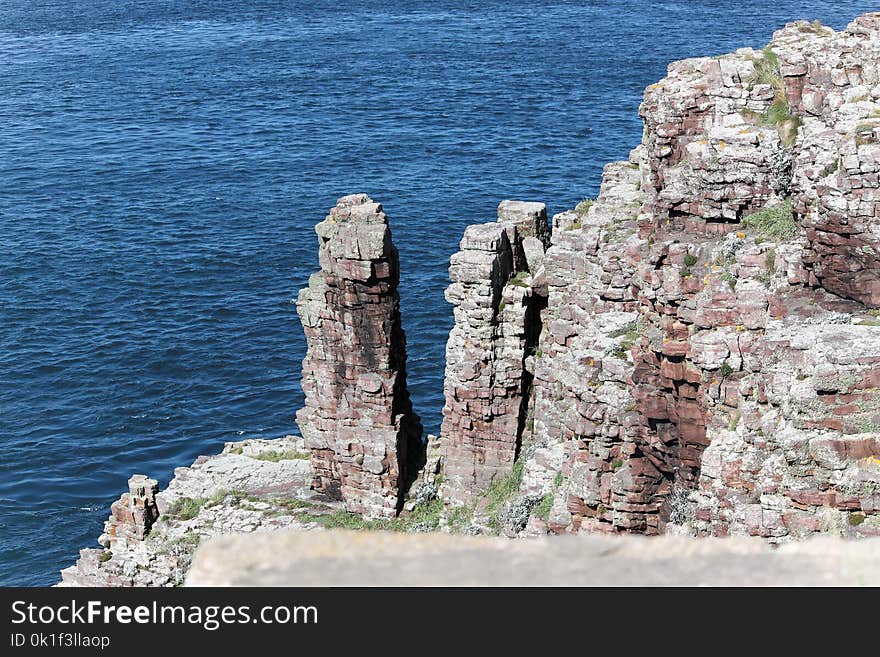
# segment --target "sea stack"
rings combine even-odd
[[[420,418],[413,413],[406,382],[406,340],[401,324],[398,289],[399,261],[383,207],[364,194],[341,197],[325,219],[317,225],[320,271],[311,276],[308,287],[300,291],[297,306],[307,340],[307,353],[303,363],[302,387],[305,395],[305,406],[297,412],[297,421],[311,455],[313,489],[344,502],[347,509],[370,518],[393,517],[401,508],[405,491],[415,475],[422,449]]]

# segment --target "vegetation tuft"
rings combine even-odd
[[[754,59],[755,73],[750,81],[751,85],[760,84],[767,84],[774,90],[774,100],[762,114],[749,110],[742,111],[743,116],[757,120],[759,124],[776,127],[781,141],[787,147],[791,147],[797,139],[799,129],[802,124],[801,118],[791,113],[791,109],[788,102],[780,69],[780,62],[779,58],[769,45],[762,50],[761,56]]]
[[[273,452],[265,452],[250,456],[252,459],[273,462],[278,462],[284,460],[308,460],[311,456],[307,453],[300,452],[294,449],[290,449],[285,451]]]
[[[783,241],[793,238],[796,233],[796,226],[792,210],[792,202],[790,198],[780,205],[769,207],[748,216],[742,221],[743,225],[754,230],[763,237],[775,241]]]

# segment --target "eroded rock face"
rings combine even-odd
[[[792,104],[803,118],[802,137],[798,145],[793,188],[796,210],[803,221],[808,241],[804,261],[810,272],[810,283],[820,285],[831,292],[876,307],[880,306],[880,189],[877,184],[880,173],[880,105],[876,92],[880,81],[880,13],[859,17],[840,34],[822,30],[804,37],[804,25],[778,33],[775,38]]]
[[[434,513],[423,526],[473,533],[525,534],[615,532],[758,536],[776,543],[824,532],[849,537],[880,536],[880,325],[875,308],[880,306],[880,13],[862,16],[840,33],[801,20],[776,33],[768,48],[673,63],[666,78],[645,91],[643,140],[627,160],[606,165],[598,199],[553,217],[551,235],[542,203],[502,201],[496,222],[469,227],[451,260],[448,298],[456,319],[447,344],[444,421],[414,496],[404,504],[404,492],[425,460],[418,417],[412,412],[405,380],[406,353],[397,297],[398,262],[382,207],[364,195],[345,196],[318,227],[321,267],[297,301],[309,348],[302,370],[306,404],[297,414],[311,466],[298,456],[299,443],[285,438],[282,459],[260,440],[228,445],[224,453],[179,470],[168,490],[157,494],[154,481],[138,476],[114,507],[102,541],[108,550],[84,550],[77,565],[64,571],[65,584],[162,585],[176,583],[198,537],[279,527],[319,529],[316,517],[346,510],[369,517]],[[437,487],[446,506],[438,516]]]
[[[540,499],[526,532],[627,531],[645,533],[751,534],[777,541],[822,531],[862,536],[880,533],[876,499],[880,477],[875,380],[880,362],[880,333],[862,303],[874,305],[874,230],[879,231],[874,118],[879,116],[876,56],[878,15],[868,15],[840,33],[801,21],[778,32],[767,49],[674,63],[667,78],[647,89],[641,112],[645,121],[644,141],[627,162],[608,165],[597,202],[554,217],[552,244],[542,258],[549,293],[538,347],[528,366],[536,375],[532,388],[533,430],[521,437],[526,449],[518,499]]]
[[[201,541],[214,536],[287,528],[303,531],[321,530],[320,518],[339,511],[343,503],[326,501],[310,490],[310,469],[301,437],[290,436],[273,440],[252,439],[226,444],[221,455],[201,456],[189,467],[176,467],[173,479],[163,491],[156,493],[156,481],[134,474],[129,483],[129,492],[113,505],[113,512],[99,541],[105,549],[82,549],[77,563],[61,571],[61,586],[176,586],[182,583],[187,573],[193,553]],[[154,518],[148,527],[137,518]]]
[[[318,226],[320,271],[310,277],[309,286],[301,291],[296,305],[305,332],[308,349],[303,364],[302,388],[305,394],[305,407],[297,411],[297,421],[312,457],[313,487],[331,497],[344,500],[347,509],[371,517],[392,517],[400,509],[407,486],[415,476],[422,448],[420,420],[413,412],[406,384],[406,344],[401,322],[397,289],[399,277],[398,257],[382,207],[363,194],[343,197]]]
[[[471,226],[465,231],[460,251],[452,256],[450,270],[451,285],[446,292],[446,299],[453,304],[455,321],[446,348],[445,403],[441,430],[444,458],[444,498],[452,504],[463,504],[498,478],[510,472],[520,446],[520,439],[527,420],[527,409],[532,377],[525,367],[525,359],[535,347],[540,329],[539,315],[544,295],[543,252],[549,236],[545,206],[538,203],[504,201],[498,206],[498,222]]]
[[[760,52],[745,48],[724,57],[691,59],[670,64],[668,77],[647,89],[640,112],[645,121],[643,172],[647,189],[653,190],[649,217],[642,235],[675,232],[714,234],[735,231],[747,214],[790,200],[800,224],[808,230],[803,260],[809,284],[875,307],[880,303],[877,253],[880,228],[878,180],[880,156],[880,120],[876,92],[880,77],[880,19],[876,13],[860,17],[839,34],[821,25],[799,21],[776,33],[769,47]]]
[[[158,482],[143,475],[135,474],[128,481],[129,491],[111,505],[111,515],[105,524],[104,533],[99,539],[99,543],[111,549],[123,548],[130,543],[144,540],[159,517],[159,512],[156,502],[156,495],[158,491]]]
[[[775,127],[765,126],[756,118],[768,109],[774,98],[774,90],[770,84],[756,81],[756,62],[760,65],[763,54],[747,50],[736,56],[690,59],[670,64],[668,78],[647,88],[640,112],[645,124],[643,169],[646,188],[651,191],[649,231],[656,233],[683,232],[713,235],[733,231],[745,215],[763,208],[774,195],[786,195],[790,181],[790,153]]]

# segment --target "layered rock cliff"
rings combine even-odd
[[[364,195],[343,197],[318,226],[320,267],[297,303],[309,347],[302,371],[306,405],[296,414],[304,442],[265,459],[263,442],[228,445],[225,452],[181,471],[166,492],[156,494],[152,481],[140,478],[114,508],[101,551],[85,551],[79,566],[64,572],[68,583],[172,583],[168,545],[184,536],[242,530],[218,519],[246,514],[248,527],[331,527],[522,535],[605,532],[753,535],[777,542],[824,532],[851,537],[880,535],[880,33],[880,14],[866,14],[840,32],[805,21],[788,24],[765,48],[672,63],[665,79],[645,89],[643,139],[626,161],[606,165],[599,196],[553,217],[550,227],[541,202],[503,201],[495,221],[469,227],[451,260],[448,298],[456,320],[447,344],[442,433],[425,444],[406,389],[406,349],[397,296],[398,262],[383,208]],[[233,488],[208,472],[247,473]],[[199,503],[181,518],[181,499]],[[179,494],[195,477],[199,491]]]
[[[880,341],[875,319],[877,252],[872,235],[880,231],[880,103],[880,14],[862,16],[841,33],[807,22],[789,24],[762,50],[743,49],[725,56],[672,63],[668,77],[647,89],[640,112],[645,122],[643,141],[627,161],[606,166],[600,198],[554,217],[552,244],[542,259],[548,294],[537,348],[531,359],[532,416],[518,439],[523,451],[515,499],[541,499],[528,524],[531,532],[631,531],[652,534],[672,530],[696,534],[754,534],[777,540],[825,530],[863,536],[880,532],[880,402],[876,394]],[[447,467],[455,467],[456,452],[447,452]]]

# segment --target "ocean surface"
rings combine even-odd
[[[0,567],[0,585],[49,585],[100,533],[109,508],[134,471],[168,482],[174,468],[221,449],[224,441],[296,433],[294,414],[303,401],[298,381],[305,343],[292,300],[317,265],[315,225],[342,194],[364,191],[386,206],[402,262],[401,297],[409,347],[408,378],[416,409],[430,432],[439,431],[445,342],[452,316],[443,299],[448,260],[467,224],[492,220],[500,199],[543,200],[554,213],[597,193],[603,164],[626,157],[642,136],[638,108],[643,88],[664,76],[668,61],[763,45],[788,19],[817,18],[838,29],[877,2],[804,1],[532,2],[459,1],[335,2],[124,0],[3,0],[0,4]]]

